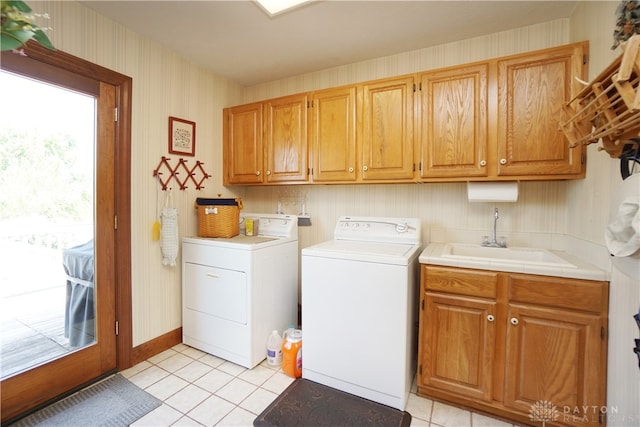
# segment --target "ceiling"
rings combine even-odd
[[[220,1],[132,1],[81,1],[84,5],[144,36],[177,52],[183,57],[239,84],[248,86],[365,60],[399,53],[562,18],[570,17],[578,1],[431,1],[425,0],[403,1],[354,1],[320,0],[311,2],[272,17],[252,0]]]

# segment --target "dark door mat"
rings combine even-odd
[[[408,427],[411,422],[411,415],[406,412],[343,392],[305,379],[297,379],[252,422],[255,427],[261,427],[312,426],[316,427],[329,426],[373,426],[390,427],[395,426]]]

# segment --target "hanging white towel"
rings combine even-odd
[[[633,254],[640,249],[640,196],[630,196],[623,200],[619,207],[616,219],[608,225],[605,231],[605,242],[611,254],[615,256],[625,257]]]
[[[162,211],[161,220],[161,249],[163,257],[162,265],[175,266],[179,248],[178,225],[177,220],[178,214],[177,209],[173,207],[171,190],[168,191],[165,197],[165,206]]]

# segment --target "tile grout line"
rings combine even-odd
[[[207,373],[201,375],[193,380],[187,380],[179,376],[177,372],[194,362],[206,356],[206,353],[201,354],[197,359],[183,352],[189,349],[178,350],[172,349],[176,354],[171,354],[159,360],[149,361],[150,366],[135,374],[136,375],[153,366],[169,374],[144,388],[145,392],[149,388],[165,379],[169,376],[174,376],[203,391],[209,395],[207,398],[200,402],[186,413],[166,402],[168,400],[188,386],[186,386],[161,400],[163,404],[165,404],[180,413],[185,417],[192,419],[187,413],[190,412],[212,396],[214,396],[234,406],[223,418],[238,408],[248,412],[257,416],[258,414],[241,406],[248,398],[260,389],[276,394],[272,391],[262,387],[266,382],[280,371],[266,366],[261,363],[256,366],[262,366],[271,372],[268,378],[257,384],[248,381],[240,377],[244,373],[250,371],[244,367],[237,373],[233,374],[227,371],[218,368],[227,362],[223,361],[215,367],[203,362],[199,362],[211,368],[209,372],[217,370],[233,377],[214,392],[212,392],[194,383],[199,379],[207,375]],[[252,392],[237,403],[236,403],[216,393],[231,383],[235,378],[255,388]],[[173,372],[167,370],[158,364],[178,355],[182,355],[191,359],[191,362]]]
[[[279,380],[273,383],[273,389],[264,388],[264,385],[274,378],[281,370],[268,365],[264,362],[259,363],[254,369],[260,367],[259,374],[255,376],[247,375],[245,379],[241,377],[252,370],[182,344],[178,344],[162,353],[142,362],[148,364],[144,368],[125,378],[130,379],[151,368],[158,369],[167,375],[141,388],[145,391],[164,380],[173,377],[188,384],[162,398],[157,397],[172,414],[170,419],[166,419],[167,425],[197,425],[201,426],[201,423],[189,415],[209,399],[214,397],[228,404],[230,409],[215,422],[214,426],[222,425],[223,420],[227,419],[226,423],[236,420],[258,415],[252,407],[256,408],[262,404],[254,405],[261,399],[255,395],[260,391],[277,396],[283,392],[274,390],[280,389]],[[207,396],[187,410],[180,409],[166,402],[185,390],[188,386],[192,386]],[[411,417],[430,427],[456,427],[445,422],[445,426],[438,424],[433,421],[435,406],[434,400],[418,396],[416,391],[409,392],[416,398],[428,401],[425,411],[419,413],[425,415],[426,420],[418,417]],[[213,392],[195,383],[214,371],[227,375],[231,378],[218,387]],[[199,374],[195,377],[184,378],[176,373],[193,364],[195,361],[206,367],[206,372]],[[190,360],[184,360],[185,364],[174,370],[173,372],[162,366],[163,363],[176,356],[182,356]],[[242,381],[242,386],[238,385],[238,395],[231,388],[227,397],[234,398],[234,393],[240,400],[236,403],[228,398],[218,394],[222,390],[236,380]],[[468,427],[474,427],[474,411],[464,410],[468,415]],[[202,360],[210,355],[214,364],[210,364]],[[246,396],[242,391],[245,387],[252,389]],[[244,406],[254,396],[255,401]],[[513,424],[505,423],[509,427],[518,427]],[[170,367],[172,363],[168,362],[163,364]],[[478,419],[479,425],[485,425],[482,421]],[[256,384],[248,379],[257,380]],[[442,403],[447,407],[452,406]],[[500,426],[504,421],[500,420]],[[179,417],[173,421],[174,417]]]

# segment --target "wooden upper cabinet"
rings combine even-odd
[[[358,109],[359,119],[361,123],[358,134],[358,142],[362,150],[362,158],[361,171],[363,180],[412,180],[414,173],[414,95],[415,80],[413,76],[375,81],[360,86]]]
[[[259,184],[263,182],[263,159],[262,126],[263,108],[262,103],[254,103],[236,107],[226,108],[223,113],[223,162],[224,166],[223,181],[225,185],[246,184]]]
[[[307,124],[307,104],[308,98],[307,94],[289,96],[270,100],[264,102],[265,140],[265,182],[270,183],[308,181]]]
[[[584,178],[586,170],[586,145],[571,148],[558,123],[566,118],[562,107],[581,91],[582,85],[576,78],[587,80],[588,41],[409,75],[282,97],[224,110],[224,184],[258,184],[319,183],[354,183],[432,181],[542,180]]]
[[[310,111],[310,143],[312,162],[312,178],[314,182],[355,181],[357,177],[356,150],[356,87],[342,87],[313,93]]]
[[[488,112],[488,82],[489,64],[485,63],[476,65],[457,67],[438,71],[425,73],[420,76],[420,161],[422,178],[437,177],[458,177],[487,176]]]
[[[588,42],[583,42],[502,59],[498,61],[498,117],[497,176],[558,175],[572,175],[584,174],[583,155],[584,147],[571,149],[564,135],[559,128],[559,122],[562,118],[563,105],[579,92],[580,86],[575,77],[586,80],[586,56],[588,52]]]

